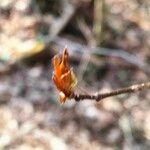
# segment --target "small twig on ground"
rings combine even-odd
[[[89,26],[87,24],[84,18],[81,18],[77,20],[77,21],[79,28],[87,42],[88,47],[96,47],[96,41],[93,33]]]
[[[69,0],[63,0],[61,1],[62,5],[62,10],[63,8],[61,16],[57,18],[53,17],[51,19],[49,24],[50,24],[49,35],[51,36],[46,36],[45,40],[44,41],[45,43],[49,43],[54,40],[56,36],[60,33],[70,20],[71,18],[74,14],[76,10],[76,9],[75,5],[74,5],[70,3],[69,4]],[[48,23],[49,22],[47,17],[46,16],[45,21]]]
[[[139,68],[149,75],[150,74],[150,70],[148,64],[147,64],[140,59],[139,58],[138,56],[131,54],[121,49],[115,49],[105,48],[101,47],[91,48],[85,45],[75,42],[72,41],[64,38],[61,38],[57,36],[53,41],[54,42],[51,42],[56,44],[58,48],[57,49],[61,49],[61,47],[65,47],[66,44],[69,49],[70,49],[70,53],[72,53],[72,56],[75,57],[80,58],[81,54],[83,54],[83,51],[86,49],[88,49],[91,55],[92,54],[100,55],[104,56],[108,56],[120,58],[133,65]],[[93,58],[93,56],[90,57]],[[98,63],[97,61],[96,65]],[[59,47],[60,45],[60,48]]]
[[[87,24],[84,18],[80,18],[77,20],[78,26],[80,30],[87,42],[88,47],[92,48],[96,47],[96,41],[92,32],[90,28]],[[80,60],[81,60],[80,63],[78,70],[79,74],[78,72],[78,81],[81,83],[83,81],[83,75],[88,66],[88,65],[91,60],[91,55],[89,49],[84,49],[83,53]],[[83,85],[84,83],[84,82],[82,83]]]
[[[71,98],[77,101],[81,101],[89,99],[89,100],[93,100],[100,101],[105,98],[118,95],[128,93],[132,93],[143,90],[144,89],[149,89],[150,87],[150,82],[146,82],[148,83],[144,83],[133,85],[128,87],[115,90],[109,92],[101,93],[97,93],[92,95],[88,94],[79,94],[73,93],[70,98]]]
[[[100,0],[102,1],[98,0],[94,0],[94,19],[93,32],[94,32],[97,44],[98,45],[100,45],[103,41],[104,37],[103,33],[104,34],[103,28],[104,26],[105,10],[105,0]]]

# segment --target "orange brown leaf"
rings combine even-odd
[[[59,90],[60,102],[61,103],[63,104],[66,100],[68,98],[69,98],[72,93],[73,87],[74,87],[76,83],[76,79],[72,68],[70,68],[69,63],[69,55],[67,51],[67,48],[65,48],[61,57],[60,59],[58,56],[54,56],[53,61],[54,71],[53,76],[52,78],[58,90]]]

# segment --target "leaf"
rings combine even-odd
[[[52,78],[53,81],[57,88],[60,92],[59,93],[60,99],[60,103],[64,103],[65,102],[67,98],[69,98],[73,91],[72,91],[76,84],[77,84],[77,80],[74,73],[72,68],[70,68],[69,63],[69,55],[66,48],[65,48],[61,57],[61,60],[58,56],[54,56],[53,63],[54,68],[54,72]]]

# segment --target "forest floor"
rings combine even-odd
[[[52,60],[54,55],[61,52],[66,45],[67,45],[70,56],[70,62],[73,67],[78,80],[77,90],[84,93],[99,91],[108,91],[114,89],[148,81],[150,76],[150,38],[148,34],[150,25],[148,12],[150,9],[148,0],[139,1],[121,0],[105,0],[105,11],[102,23],[103,25],[102,41],[99,41],[93,33],[93,26],[94,22],[93,13],[96,9],[94,5],[95,0],[58,0],[54,1],[26,0],[2,0],[0,3],[0,118],[0,150],[65,150],[69,149],[74,150],[78,149],[83,150],[97,150],[101,149],[108,150],[120,149],[127,150],[150,150],[150,94],[149,89],[136,93],[107,98],[100,102],[87,101],[79,102],[73,100],[67,101],[63,106],[59,102],[58,93],[51,79],[53,71]]]

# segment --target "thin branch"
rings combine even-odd
[[[115,90],[111,91],[112,92],[101,93],[97,93],[92,95],[86,94],[79,94],[73,93],[70,98],[71,98],[77,101],[88,100],[86,99],[100,101],[105,98],[118,95],[128,93],[132,93],[143,90],[144,89],[150,89],[150,82],[146,82],[148,83],[144,83],[133,85],[128,87]]]
[[[69,0],[63,0],[61,1],[62,5],[62,9],[63,9],[60,17],[56,18],[55,17],[51,18],[51,16],[49,17],[45,17],[45,19],[43,19],[43,21],[45,20],[46,22],[50,24],[51,28],[50,26],[49,32],[49,36],[46,36],[44,40],[45,44],[52,42],[59,33],[60,33],[70,20],[71,18],[75,13],[76,9],[75,5],[74,5],[70,3],[69,4]],[[44,18],[44,16],[42,17]]]
[[[92,55],[96,54],[94,55],[108,56],[113,57],[120,58],[137,67],[144,71],[145,73],[149,75],[150,73],[149,65],[143,61],[137,56],[129,53],[121,49],[115,49],[105,48],[101,47],[91,48],[85,45],[83,45],[79,43],[74,42],[70,40],[63,38],[57,36],[52,42],[52,43],[57,45],[57,50],[62,48],[58,48],[59,46],[61,47],[65,47],[66,44],[70,51],[70,54],[72,54],[72,56],[77,58],[78,60],[83,53],[85,49],[86,51],[88,48],[88,54],[89,52],[92,56],[91,58],[95,57]],[[99,62],[95,63],[98,64],[98,63]]]
[[[94,19],[93,32],[94,32],[97,44],[98,45],[100,45],[103,41],[104,37],[103,33],[104,34],[103,28],[104,26],[105,10],[105,0],[100,0],[102,1],[98,0],[95,0],[94,3]]]

